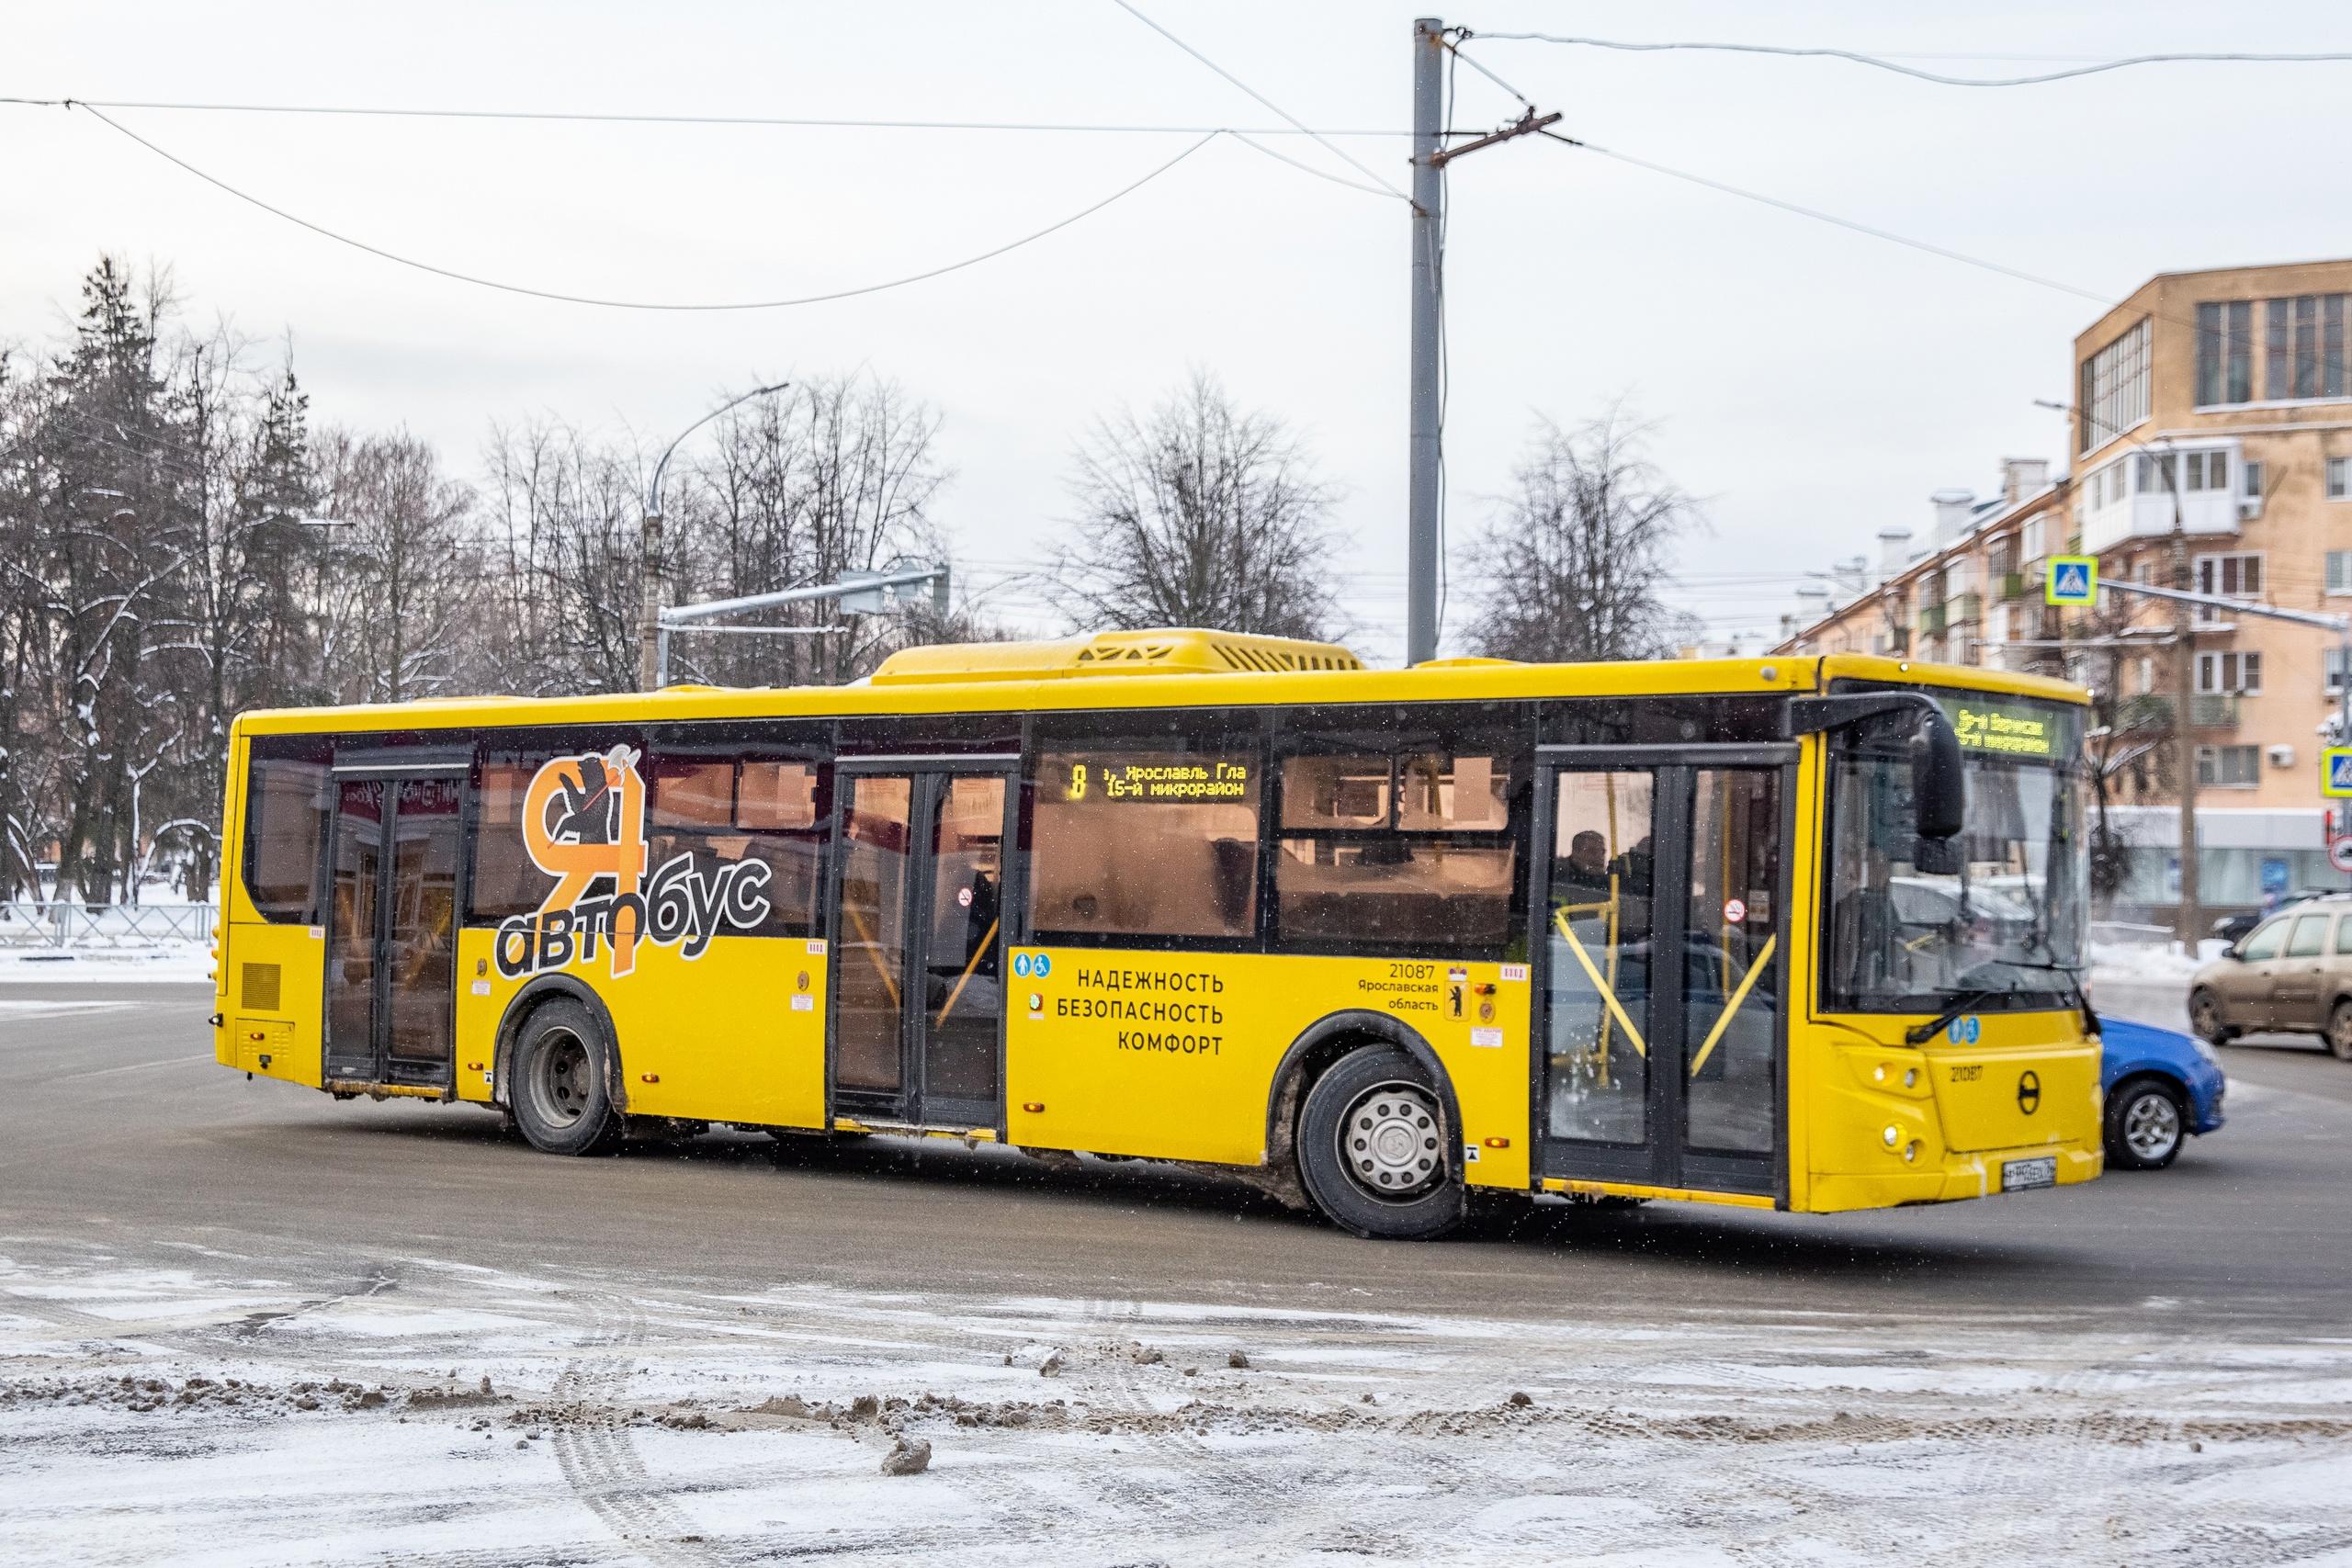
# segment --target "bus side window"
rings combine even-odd
[[[684,852],[718,867],[751,860],[765,863],[769,872],[764,889],[768,908],[765,919],[743,934],[805,938],[820,934],[823,834],[820,825],[819,769],[808,761],[679,754],[647,758],[646,772],[650,784],[649,868],[657,868]]]
[[[317,890],[331,804],[328,741],[310,738],[283,741],[264,738],[254,739],[247,783],[243,872],[246,891],[257,911],[271,922],[312,924],[318,920]]]
[[[1283,761],[1275,901],[1278,941],[1298,945],[1376,942],[1454,951],[1501,948],[1509,940],[1517,848],[1509,832],[1509,759],[1485,754],[1458,756],[1417,750],[1400,754],[1303,754]]]
[[[1037,756],[1032,834],[1031,919],[1040,941],[1057,934],[1244,939],[1255,935],[1259,801],[1258,756],[1253,738],[1195,746],[1165,739],[1109,742],[1099,748],[1045,749]]]
[[[546,753],[520,754],[508,752],[485,755],[478,769],[479,791],[472,849],[473,863],[468,882],[468,912],[472,924],[494,923],[507,917],[536,912],[557,884],[554,877],[537,868],[526,847],[522,821],[522,804],[532,777],[548,759]]]

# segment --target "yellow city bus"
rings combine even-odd
[[[904,651],[854,686],[469,700],[245,714],[233,728],[215,1031],[220,1064],[337,1095],[483,1103],[546,1152],[583,1155],[631,1135],[691,1135],[717,1123],[794,1134],[922,1134],[1231,1168],[1363,1235],[1433,1236],[1460,1218],[1468,1188],[1822,1212],[1944,1201],[2090,1179],[2101,1170],[2097,1022],[2076,983],[2086,919],[2079,688],[2034,677],[1854,656],[1576,665],[1458,660],[1382,672],[1333,645],[1171,629]]]

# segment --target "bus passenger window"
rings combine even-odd
[[[330,807],[326,752],[322,742],[297,743],[317,753],[315,757],[266,755],[268,740],[256,740],[247,783],[244,874],[246,890],[259,914],[273,922],[314,923],[315,891]]]
[[[1039,934],[1246,937],[1255,933],[1259,786],[1255,750],[1192,750],[1165,743],[1142,742],[1100,750],[1044,751],[1037,760],[1032,840],[1032,924]]]
[[[649,761],[651,826],[657,828],[725,829],[733,821],[734,765],[730,761],[685,758]]]
[[[1509,764],[1499,757],[1412,753],[1404,755],[1302,755],[1283,761],[1280,852],[1275,863],[1276,924],[1282,940],[1292,944],[1373,942],[1458,952],[1486,948],[1499,951],[1508,941],[1517,855],[1509,833]]]
[[[491,925],[504,918],[537,911],[556,885],[556,879],[537,867],[526,848],[522,819],[523,798],[532,779],[547,756],[506,754],[480,763],[478,804],[473,834],[473,863],[468,884],[467,908],[471,923]]]
[[[688,852],[716,869],[744,861],[763,862],[770,872],[763,888],[768,907],[764,919],[743,934],[768,936],[818,935],[822,836],[817,826],[817,769],[808,762],[677,755],[647,759],[650,786],[648,874]]]

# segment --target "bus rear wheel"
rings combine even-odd
[[[1358,1235],[1375,1239],[1430,1239],[1453,1230],[1464,1214],[1464,1190],[1449,1168],[1449,1131],[1437,1096],[1410,1055],[1396,1047],[1375,1046],[1352,1051],[1315,1081],[1301,1110],[1296,1143],[1301,1179],[1316,1207],[1335,1224]]]
[[[614,1110],[605,1078],[611,1055],[598,1022],[582,1004],[567,998],[544,1003],[528,1016],[514,1044],[511,1100],[515,1123],[530,1145],[546,1153],[577,1156],[598,1152],[613,1144],[621,1130],[621,1118]]]

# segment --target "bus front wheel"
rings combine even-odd
[[[516,1124],[531,1145],[546,1153],[578,1156],[597,1152],[612,1144],[621,1127],[605,1082],[610,1054],[598,1023],[583,1004],[567,998],[548,1001],[530,1013],[514,1047],[511,1105]]]
[[[1360,1236],[1381,1239],[1430,1239],[1453,1228],[1463,1217],[1465,1194],[1448,1166],[1448,1130],[1438,1097],[1411,1056],[1396,1047],[1373,1045],[1350,1053],[1315,1081],[1301,1109],[1296,1145],[1301,1179],[1317,1207],[1330,1222]]]

